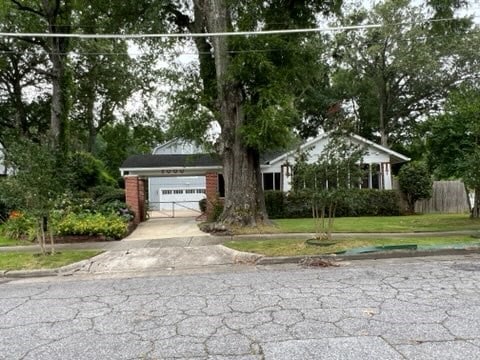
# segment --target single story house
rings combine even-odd
[[[143,155],[134,155],[125,160],[120,169],[122,176],[144,178],[144,196],[149,202],[150,209],[170,209],[173,202],[180,203],[183,207],[198,209],[198,201],[206,196],[218,194],[222,196],[224,192],[221,159],[217,156],[207,153],[201,148],[193,144],[176,139],[156,147],[151,154]],[[304,143],[297,149],[263,156],[261,160],[261,170],[263,174],[263,186],[265,190],[279,190],[287,192],[291,190],[292,170],[295,160],[295,156],[298,150],[304,151],[308,150],[309,158],[314,163],[329,141],[329,133],[324,133]],[[357,135],[350,135],[348,140],[354,145],[358,145],[364,148],[364,154],[362,158],[362,164],[367,170],[367,174],[361,186],[365,188],[392,189],[392,175],[391,168],[392,164],[410,161],[408,157],[373,142]]]

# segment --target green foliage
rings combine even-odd
[[[270,190],[265,192],[265,201],[267,213],[270,218],[284,218],[287,210],[285,204],[285,200],[286,194],[281,191],[276,191]]]
[[[107,185],[100,185],[89,189],[89,193],[92,197],[95,202],[99,205],[115,201],[125,202],[125,190],[114,187]]]
[[[428,157],[428,164],[436,177],[442,179],[451,177],[463,180],[467,189],[475,189],[475,202],[472,207],[472,216],[480,217],[480,98],[480,89],[477,84],[470,84],[466,83],[458,90],[450,95],[445,106],[445,113],[439,116],[431,118],[429,122],[430,130],[427,140]]]
[[[36,236],[37,225],[35,219],[30,216],[20,213],[15,213],[14,211],[15,216],[10,216],[7,221],[4,222],[1,228],[1,234],[6,237],[11,239],[20,240],[34,240]]]
[[[4,222],[8,217],[11,211],[13,210],[4,200],[0,199],[0,223]]]
[[[400,197],[398,191],[387,190],[363,189],[353,188],[342,191],[342,195],[336,199],[336,206],[335,217],[380,216],[396,216],[401,214],[400,205]],[[302,191],[285,194],[279,191],[268,191],[265,198],[267,210],[270,218],[304,218],[312,216],[311,195],[309,192]]]
[[[120,239],[126,234],[127,230],[126,222],[116,215],[88,214],[77,214],[71,213],[57,223],[55,227],[59,235],[102,235],[108,238],[116,239]]]
[[[418,200],[431,198],[432,192],[433,181],[426,165],[420,162],[411,162],[402,166],[399,172],[398,177],[400,189],[404,194],[408,204],[408,209],[410,213],[414,213],[415,208],[415,204]]]
[[[67,168],[69,180],[69,186],[72,191],[87,191],[93,187],[102,185],[115,186],[116,182],[107,172],[101,160],[96,159],[92,154],[83,152],[77,152],[69,155],[67,162]]]
[[[206,213],[207,207],[207,200],[208,199],[204,198],[200,200],[198,204],[199,204],[199,208],[202,213],[202,214]]]
[[[223,211],[224,206],[222,201],[217,201],[213,204],[213,208],[212,212],[209,216],[208,221],[211,222],[216,222],[219,218]]]
[[[438,112],[440,101],[461,81],[478,73],[478,56],[470,50],[478,40],[475,30],[449,31],[443,37],[431,30],[431,26],[442,26],[450,22],[427,22],[430,16],[423,7],[415,6],[408,0],[387,0],[376,4],[371,10],[356,7],[344,16],[342,23],[347,26],[369,23],[382,25],[381,27],[357,31],[340,32],[336,35],[334,57],[339,65],[333,79],[340,98],[348,102],[356,109],[350,116],[357,133],[374,141],[377,133],[381,135],[382,145],[389,145],[410,140],[416,136],[418,120],[429,114]],[[453,3],[449,0],[433,0],[429,2],[438,10],[441,3]]]
[[[97,147],[96,154],[103,162],[110,176],[115,178],[120,177],[119,168],[123,162],[129,155],[150,153],[152,148],[160,143],[165,139],[160,124],[152,123],[152,119],[137,119],[129,118],[123,123],[109,124],[102,128],[97,139]]]
[[[331,239],[331,232],[339,201],[345,197],[345,193],[351,188],[358,188],[359,182],[362,177],[362,171],[359,165],[364,149],[351,141],[347,133],[340,130],[330,132],[326,138],[326,143],[320,155],[315,163],[309,163],[308,154],[298,154],[294,169],[293,190],[308,194],[308,203],[311,207],[311,215],[318,221],[317,237]]]
[[[478,140],[480,136],[480,90],[478,86],[466,85],[457,91],[452,93],[447,101],[445,114],[430,119],[429,124],[430,131],[427,139],[428,163],[437,178],[443,179],[452,177],[462,179],[472,188],[480,187],[480,162],[476,161],[480,153],[480,145]]]

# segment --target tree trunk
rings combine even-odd
[[[27,137],[29,130],[24,102],[22,98],[22,87],[20,83],[20,78],[15,78],[13,86],[14,107],[16,111],[15,113],[16,127],[20,130],[20,134],[24,137]]]
[[[94,153],[96,139],[97,133],[97,129],[95,125],[95,119],[94,100],[95,92],[93,86],[92,85],[91,91],[87,95],[85,99],[86,103],[86,110],[85,117],[86,123],[88,130],[88,152]]]
[[[52,66],[52,92],[51,109],[50,132],[53,143],[56,147],[66,152],[66,126],[68,118],[69,102],[68,92],[69,84],[67,70],[67,55],[69,42],[68,38],[52,37],[49,40],[47,49]],[[45,17],[48,23],[48,27],[49,33],[70,33],[70,28],[71,4],[69,0],[64,1],[63,6],[61,2],[48,0],[43,2],[43,6]]]
[[[472,218],[479,218],[480,216],[480,188],[475,188],[474,194],[474,198],[472,210],[471,215]]]
[[[212,37],[217,85],[217,104],[220,115],[220,122],[222,129],[220,141],[223,163],[223,172],[225,183],[225,200],[223,212],[219,219],[219,223],[229,226],[257,226],[269,220],[266,213],[261,177],[259,152],[254,149],[248,147],[243,144],[240,131],[245,119],[242,107],[243,98],[240,84],[228,76],[229,57],[227,37]],[[206,21],[208,31],[214,33],[227,32],[230,27],[226,0],[206,0],[205,2],[197,1],[198,7],[203,10]]]
[[[51,137],[57,146],[60,142],[61,135],[63,132],[63,127],[62,114],[64,110],[63,102],[61,96],[61,79],[63,72],[63,67],[60,61],[57,56],[52,55],[51,58],[53,64],[52,85],[51,113],[50,126]]]
[[[380,104],[379,117],[379,127],[380,139],[381,145],[387,147],[388,145],[388,137],[386,132],[385,123],[385,116],[383,108],[383,103]]]

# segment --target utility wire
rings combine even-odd
[[[241,36],[253,36],[262,35],[285,34],[311,33],[322,32],[328,32],[343,31],[379,28],[386,26],[392,26],[412,24],[419,24],[417,23],[397,23],[395,24],[372,24],[345,26],[315,28],[293,29],[268,30],[256,31],[223,32],[217,33],[174,33],[152,34],[83,34],[75,33],[71,34],[65,33],[22,33],[0,32],[0,37],[28,37],[51,38],[66,38],[89,39],[139,39],[162,38],[191,38]],[[420,22],[420,23],[443,22],[457,20],[459,18],[446,18],[444,19],[428,19]]]

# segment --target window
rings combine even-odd
[[[263,186],[264,190],[280,190],[280,184],[281,182],[280,173],[263,173]]]
[[[172,193],[177,194],[183,194],[184,190],[182,189],[177,189],[172,191],[174,192]]]
[[[162,190],[162,195],[170,195],[172,194],[172,190]]]
[[[196,193],[198,194],[202,194],[205,193],[205,189],[196,189]]]
[[[219,197],[224,198],[225,196],[225,183],[224,178],[222,174],[218,174],[218,191]]]
[[[194,189],[186,189],[185,192],[187,194],[195,194],[196,190]]]

